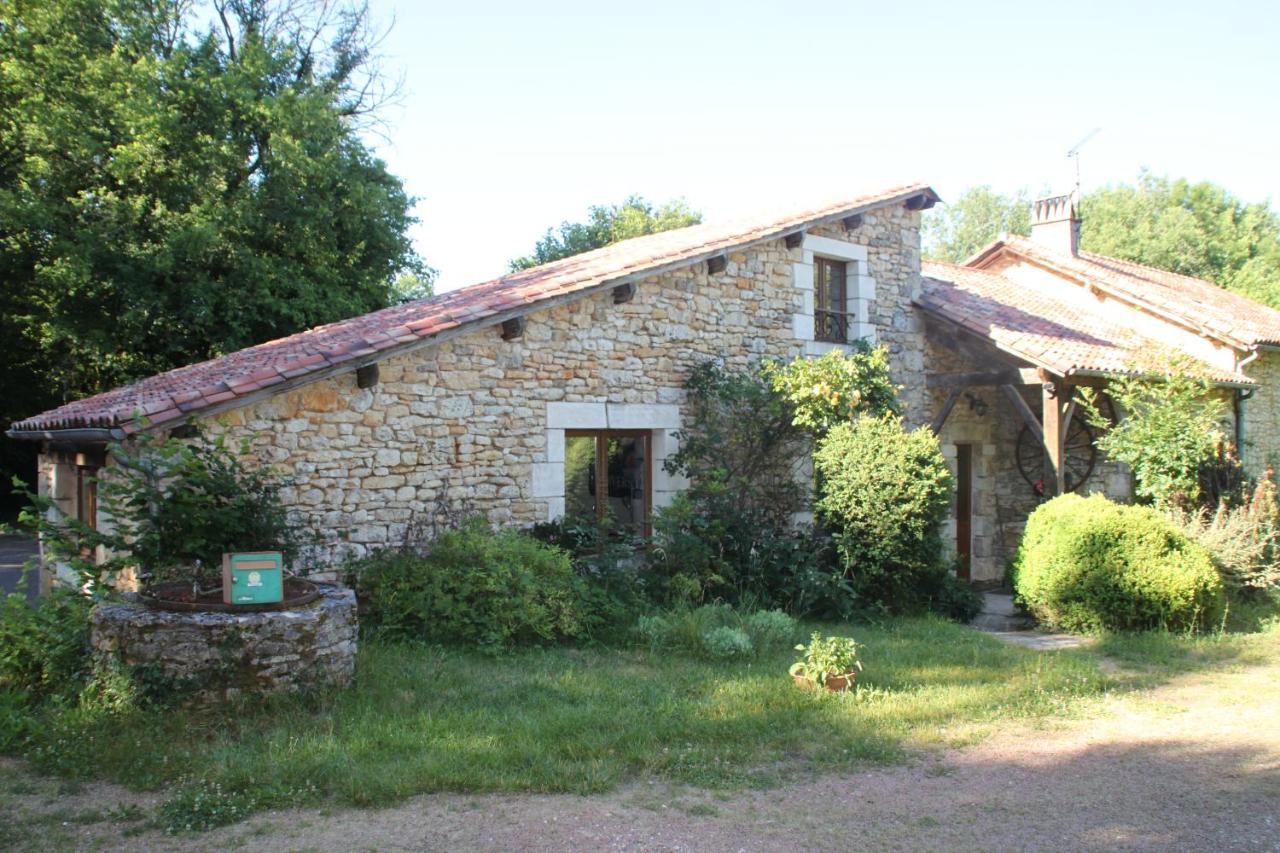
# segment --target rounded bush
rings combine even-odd
[[[722,660],[752,656],[755,650],[750,638],[744,630],[727,626],[722,626],[709,630],[702,638],[705,652],[710,658]]]
[[[1151,508],[1116,504],[1100,494],[1084,498],[1070,493],[1047,502],[1030,515],[1014,565],[1014,589],[1020,601],[1043,623],[1075,631],[1166,629],[1183,630],[1210,627],[1221,619],[1225,604],[1222,582],[1207,552],[1183,534],[1170,520]]]
[[[820,484],[818,507],[825,523],[833,529],[841,559],[858,595],[867,603],[880,605],[895,612],[925,608],[946,570],[941,530],[953,491],[953,481],[934,434],[924,427],[908,432],[896,416],[864,416],[833,428],[819,444],[814,457]]]
[[[457,529],[446,531],[431,543],[429,553],[422,555],[391,550],[375,553],[351,567],[361,604],[361,621],[364,628],[386,638],[472,644],[492,649],[582,636],[590,619],[582,604],[582,588],[568,554],[511,528],[493,531],[483,519],[470,519]]]

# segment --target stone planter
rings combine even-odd
[[[172,612],[157,610],[142,603],[106,603],[95,606],[90,618],[90,641],[97,654],[109,656],[128,667],[143,666],[172,679],[176,687],[189,690],[193,702],[214,703],[245,693],[266,694],[322,686],[347,686],[353,680],[357,642],[356,600],[353,591],[333,585],[319,585],[319,596],[313,603],[292,609],[242,613]]]

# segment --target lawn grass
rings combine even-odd
[[[387,804],[418,793],[437,791],[599,792],[632,778],[651,776],[708,787],[770,786],[801,774],[903,760],[913,749],[965,742],[996,721],[1064,713],[1107,690],[1110,682],[1090,655],[1034,652],[1006,645],[961,625],[924,618],[892,620],[878,626],[822,626],[825,631],[852,634],[864,645],[865,672],[856,691],[841,695],[802,691],[786,677],[790,651],[752,662],[725,664],[620,647],[528,649],[497,658],[454,649],[365,643],[359,655],[357,687],[348,691],[281,699],[214,712],[138,713],[122,719],[95,719],[73,710],[45,715],[25,753],[36,767],[72,778],[105,778],[140,788],[175,788],[168,809],[170,826],[198,827],[237,820],[262,807],[323,800],[360,805]]]
[[[1164,678],[1171,674],[1205,669],[1266,663],[1273,660],[1280,651],[1280,596],[1273,593],[1245,599],[1233,595],[1222,630],[1198,634],[1184,634],[1156,631],[1104,634],[1093,649],[1094,653],[1156,678]]]

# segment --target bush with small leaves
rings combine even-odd
[[[1086,498],[1067,493],[1042,505],[1029,517],[1013,567],[1013,583],[1018,599],[1043,623],[1076,631],[1169,629],[1178,631],[1210,628],[1220,623],[1225,607],[1223,584],[1207,552],[1183,533],[1171,520],[1149,507],[1116,504],[1100,494]]]
[[[691,609],[682,608],[643,616],[638,620],[635,631],[638,638],[653,651],[669,651],[718,658],[768,654],[790,647],[798,632],[798,621],[779,610],[742,613],[723,602]]]
[[[583,636],[593,619],[582,605],[583,587],[566,552],[539,541],[516,529],[493,530],[483,518],[471,518],[456,529],[445,531],[431,543],[426,555],[392,550],[380,551],[349,566],[361,605],[361,626],[369,632],[389,639],[475,645],[494,651],[513,645],[549,642]]]
[[[755,650],[751,639],[743,629],[726,626],[722,626],[709,630],[702,638],[702,645],[705,655],[711,659],[724,660],[749,657],[754,654]]]
[[[847,579],[864,605],[896,612],[925,609],[947,573],[941,531],[953,491],[953,480],[934,434],[924,427],[908,432],[895,415],[862,416],[832,429],[820,443],[815,458],[821,492],[818,504],[822,519],[835,531],[835,540]]]

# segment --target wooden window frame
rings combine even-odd
[[[597,520],[603,518],[607,508],[608,494],[607,458],[609,438],[641,438],[644,442],[645,474],[644,481],[643,534],[646,538],[652,534],[653,488],[654,463],[652,451],[653,445],[652,430],[636,429],[566,429],[565,440],[573,438],[593,438],[595,442],[595,499]],[[601,476],[599,472],[605,472],[605,476]]]
[[[821,342],[844,344],[849,343],[849,314],[847,310],[849,261],[821,257],[814,257],[814,339]],[[838,268],[840,272],[837,294],[831,294],[833,278],[829,272]]]

